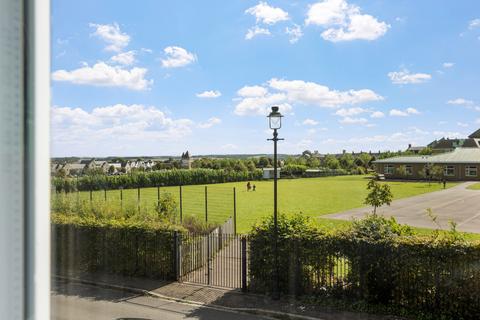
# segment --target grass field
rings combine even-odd
[[[279,211],[285,213],[296,213],[300,212],[316,218],[326,214],[333,213],[364,206],[363,202],[367,193],[366,188],[367,181],[366,176],[341,176],[335,177],[296,179],[283,179],[278,181],[279,195]],[[222,222],[233,215],[233,188],[236,187],[237,215],[238,232],[247,232],[253,224],[264,216],[272,214],[273,208],[273,181],[255,181],[256,191],[246,192],[246,182],[216,184],[208,185],[208,220],[215,222]],[[205,185],[184,186],[182,190],[183,206],[183,216],[194,215],[203,218],[205,217]],[[384,182],[391,186],[395,199],[403,198],[439,190],[443,187],[437,183],[411,182]],[[157,198],[157,188],[141,188],[140,193],[140,206],[154,206]],[[123,206],[137,206],[137,189],[123,190]],[[112,205],[120,207],[120,190],[108,190],[107,195],[107,201]],[[78,199],[88,201],[90,192],[81,192],[67,195],[73,200]],[[162,187],[159,191],[171,193],[178,201],[179,197],[179,187]],[[94,201],[104,201],[104,191],[97,191],[92,193]],[[447,187],[453,186],[455,183],[447,183]],[[65,197],[65,195],[53,195],[53,197]]]
[[[467,189],[474,190],[480,190],[480,183],[476,183],[474,184],[473,184],[467,187]]]

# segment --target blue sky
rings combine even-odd
[[[391,1],[383,0],[267,1],[139,1],[131,2],[107,1],[54,1],[52,5],[52,156],[175,155],[187,150],[194,154],[255,153],[271,152],[270,131],[265,117],[270,106],[278,103],[285,116],[280,135],[285,138],[279,150],[285,153],[299,153],[306,149],[327,153],[349,151],[404,150],[409,143],[422,145],[441,137],[463,137],[480,127],[480,91],[478,87],[480,72],[480,3],[476,1]]]

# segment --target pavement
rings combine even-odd
[[[310,320],[314,319],[329,320],[399,320],[404,318],[393,316],[375,315],[337,310],[314,304],[310,304],[297,300],[293,297],[284,296],[279,300],[274,300],[267,296],[242,292],[236,289],[231,289],[202,286],[190,283],[168,282],[144,278],[125,277],[98,273],[55,276],[52,285],[52,312],[55,320],[72,319],[105,319],[120,320],[134,319],[138,320],[157,319],[180,319],[200,319],[281,319]],[[91,317],[95,314],[99,314],[98,318]],[[85,317],[77,317],[79,313]]]
[[[465,182],[447,189],[393,201],[390,206],[384,206],[377,209],[377,213],[388,217],[393,216],[400,223],[422,228],[431,228],[450,229],[449,221],[453,221],[457,223],[457,230],[467,232],[476,233],[480,233],[480,191],[467,189],[468,186],[477,182]],[[361,218],[372,211],[372,207],[363,207],[342,212],[323,216],[325,218],[348,220],[355,218]],[[432,221],[426,214],[427,207],[431,209],[433,214],[437,216],[437,224]]]
[[[68,287],[68,292],[57,292],[53,295],[51,300],[52,306],[52,320],[82,320],[86,319],[99,320],[152,320],[156,319],[167,320],[192,319],[204,319],[221,320],[225,319],[240,320],[249,320],[272,319],[263,316],[248,314],[225,310],[220,310],[208,307],[177,302],[165,299],[142,295],[128,293],[124,291],[97,287],[83,284],[74,284],[70,283]]]

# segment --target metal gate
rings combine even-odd
[[[182,235],[178,242],[178,252],[179,280],[181,281],[212,286],[232,288],[240,288],[246,291],[247,283],[247,237],[240,235],[214,232],[209,234],[194,234],[190,233]]]

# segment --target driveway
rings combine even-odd
[[[399,223],[406,224],[416,227],[427,228],[439,228],[426,214],[426,209],[430,208],[437,217],[437,221],[442,229],[449,229],[449,221],[452,220],[457,223],[457,229],[465,232],[480,233],[480,190],[470,190],[465,188],[476,182],[464,182],[454,187],[444,190],[429,193],[408,198],[393,201],[390,206],[385,206],[377,209],[377,213],[386,216],[394,216]],[[328,218],[345,220],[349,220],[353,218],[361,218],[366,214],[372,212],[372,207],[365,207],[354,209],[339,213],[322,216]]]

